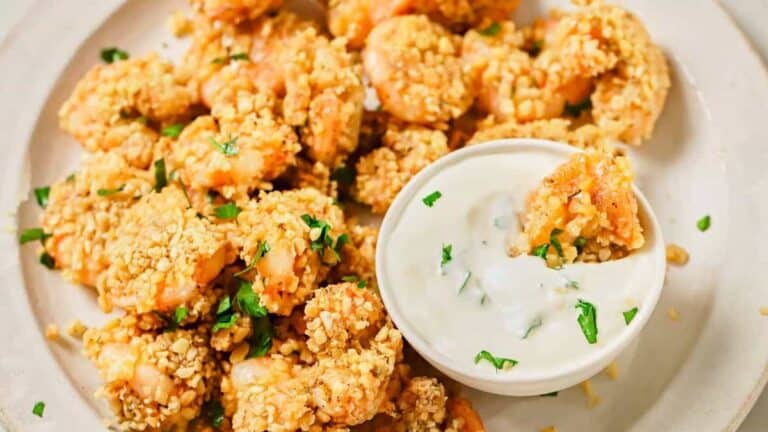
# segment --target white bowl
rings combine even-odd
[[[474,157],[521,152],[539,151],[562,155],[562,163],[578,150],[570,146],[550,141],[534,139],[504,139],[468,147],[452,153],[433,163],[413,177],[395,199],[384,218],[379,234],[376,258],[376,268],[379,287],[383,301],[394,322],[412,347],[435,367],[451,378],[475,389],[503,395],[516,396],[540,395],[560,390],[586,380],[606,367],[638,336],[654,310],[663,286],[666,266],[665,246],[659,223],[649,203],[637,187],[632,186],[637,199],[646,242],[642,249],[634,253],[650,254],[656,271],[649,280],[653,281],[644,298],[638,300],[639,310],[631,325],[626,327],[620,334],[599,345],[587,356],[544,373],[540,371],[517,371],[513,374],[496,373],[492,371],[466,367],[466,363],[459,362],[436,350],[414,329],[395,299],[394,287],[388,282],[387,249],[389,236],[398,224],[404,210],[424,184],[444,169]],[[478,334],[481,338],[483,329],[478,329]]]

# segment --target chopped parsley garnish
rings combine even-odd
[[[45,403],[42,401],[37,401],[34,405],[32,411],[33,415],[34,415],[41,418],[43,417],[45,407]]]
[[[535,40],[528,51],[530,55],[530,56],[535,57],[539,55],[542,49],[543,45],[543,40]]]
[[[165,127],[162,129],[161,134],[166,137],[177,138],[185,127],[185,124],[180,123],[176,123]]]
[[[250,342],[250,349],[246,357],[248,358],[261,357],[268,353],[272,346],[272,340],[274,333],[271,323],[268,317],[264,316],[255,320],[252,327],[253,331],[253,336]]]
[[[147,117],[142,115],[143,116],[136,117],[134,121],[146,126],[148,121],[148,119]]]
[[[237,277],[248,272],[252,270],[261,258],[262,258],[269,252],[270,248],[266,241],[259,241],[257,245],[257,249],[256,253],[247,267],[240,271],[235,273],[233,276]]]
[[[240,311],[244,312],[253,317],[257,317],[258,318],[267,316],[267,310],[260,302],[260,296],[253,290],[252,283],[244,280],[238,280],[238,290],[235,296],[236,303]]]
[[[154,314],[163,321],[164,321],[165,325],[164,331],[169,333],[178,329],[181,322],[188,316],[188,310],[185,306],[181,306],[176,308],[170,316],[164,314],[158,311],[154,311]]]
[[[564,107],[563,114],[566,116],[575,117],[579,117],[583,111],[592,109],[592,103],[590,98],[586,96],[586,98],[579,102],[575,104],[571,104],[566,102]]]
[[[42,252],[39,258],[39,262],[44,266],[49,269],[54,269],[55,267],[55,261],[53,257],[46,251],[45,251],[43,252]]]
[[[633,308],[622,313],[626,324],[628,325],[631,323],[638,311],[638,307],[633,307]]]
[[[480,304],[481,306],[485,304],[487,302],[488,298],[487,294],[483,293],[480,300]]]
[[[573,243],[576,248],[578,253],[581,253],[586,244],[587,240],[583,237],[582,236],[578,236],[574,241]]]
[[[482,29],[478,30],[478,31],[481,35],[488,36],[493,36],[497,35],[500,31],[501,30],[501,26],[498,22],[494,22]]]
[[[168,183],[168,178],[166,174],[166,167],[165,162],[163,158],[154,161],[154,173],[155,181],[154,190],[159,193]]]
[[[350,185],[354,183],[355,177],[355,171],[354,167],[342,164],[335,168],[331,175],[331,179],[342,185]]]
[[[467,271],[464,278],[462,283],[458,291],[458,294],[461,294],[468,284],[469,281],[472,275],[472,273],[471,271]]]
[[[239,154],[239,150],[236,144],[238,137],[231,138],[227,141],[220,143],[212,137],[210,137],[209,141],[216,149],[222,153],[227,156],[234,156]]]
[[[447,264],[452,260],[452,244],[442,245],[441,260],[441,267],[443,267]]]
[[[570,289],[574,289],[576,290],[580,289],[579,283],[577,281],[573,280],[569,280],[565,283],[565,287]]]
[[[422,201],[427,207],[433,207],[436,201],[442,197],[442,195],[440,191],[434,191],[428,195],[423,198]]]
[[[321,258],[325,258],[325,254],[326,248],[333,253],[336,260],[340,259],[340,252],[343,245],[349,242],[349,238],[347,234],[341,234],[334,240],[330,233],[332,226],[326,221],[318,219],[308,214],[305,214],[300,217],[310,229],[309,234],[311,242],[310,246],[311,250],[318,252]]]
[[[109,47],[101,50],[100,56],[103,61],[110,64],[117,61],[129,59],[129,53],[116,47]]]
[[[485,360],[489,362],[493,365],[496,370],[502,370],[511,368],[515,366],[518,362],[513,359],[500,357],[496,357],[486,350],[482,350],[475,356],[474,361],[475,364],[479,363],[481,360]]]
[[[522,339],[527,339],[534,330],[540,327],[543,323],[542,317],[538,317],[534,320],[533,320],[522,337]]]
[[[117,188],[113,189],[100,188],[97,191],[98,196],[107,197],[105,196],[110,196],[123,191],[125,187],[125,183]]]
[[[596,321],[596,309],[594,305],[588,302],[578,299],[578,301],[574,308],[580,309],[580,314],[577,320],[585,337],[590,344],[593,344],[597,342],[598,331]]]
[[[212,60],[212,63],[217,64],[224,64],[230,61],[238,61],[249,60],[248,54],[243,52],[244,53],[238,53],[234,54],[224,57],[218,57]]]
[[[707,231],[710,227],[711,223],[711,219],[710,215],[705,215],[705,216],[698,220],[697,223],[697,228],[702,232],[703,232]]]
[[[534,248],[532,252],[532,255],[539,257],[546,260],[547,253],[549,248],[549,244],[545,243]]]
[[[45,208],[47,205],[49,200],[50,186],[44,186],[46,187],[35,188],[34,193],[36,201],[41,208]]]
[[[25,244],[29,242],[34,241],[40,240],[42,243],[46,239],[52,235],[44,232],[42,228],[30,228],[23,231],[20,236],[20,244]]]
[[[232,308],[231,300],[229,296],[226,296],[220,300],[216,313],[216,322],[212,328],[212,332],[215,333],[221,330],[229,328],[236,323],[237,317]]]
[[[65,180],[68,182],[71,182],[75,180],[75,173],[72,173],[68,175]]]
[[[187,317],[188,313],[188,309],[184,306],[180,306],[175,309],[173,315],[173,321],[177,326]]]
[[[557,236],[563,232],[560,228],[555,228],[551,231],[550,236],[550,243],[554,248],[558,254],[558,256],[562,258],[564,256],[563,249],[558,239],[557,240]]]
[[[203,416],[208,420],[211,426],[217,429],[221,427],[224,421],[225,417],[225,413],[224,409],[222,405],[219,401],[215,400],[209,400],[203,404],[202,409]]]
[[[368,285],[367,284],[366,280],[362,279],[359,277],[355,275],[347,275],[349,276],[344,276],[342,277],[342,281],[346,282],[350,282],[352,283],[356,282],[358,288],[364,288]]]
[[[220,219],[235,219],[240,214],[241,210],[236,204],[232,203],[228,203],[223,205],[222,205],[215,208],[214,211],[215,216]]]

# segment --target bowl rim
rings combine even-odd
[[[549,381],[566,379],[592,369],[598,364],[610,362],[633,340],[638,336],[654,312],[663,288],[666,271],[665,245],[660,224],[647,199],[633,182],[632,188],[646,223],[643,231],[652,233],[653,244],[649,245],[649,253],[655,254],[654,264],[658,270],[653,284],[648,293],[638,304],[638,312],[626,330],[614,337],[587,356],[552,373],[540,371],[528,371],[512,374],[504,374],[488,370],[459,367],[453,359],[430,346],[414,329],[401,312],[394,295],[390,289],[386,274],[386,252],[389,235],[396,227],[404,210],[424,183],[446,168],[474,157],[509,153],[532,148],[565,155],[563,162],[571,155],[584,150],[559,142],[533,138],[508,138],[488,141],[457,150],[433,162],[411,178],[398,194],[385,214],[379,230],[375,259],[376,274],[380,295],[387,311],[396,326],[413,348],[439,369],[447,372],[465,385],[482,390],[476,383],[530,385]]]

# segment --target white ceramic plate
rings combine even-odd
[[[553,424],[560,431],[735,431],[765,384],[768,353],[768,317],[759,315],[759,306],[768,305],[768,284],[762,270],[768,266],[768,253],[760,242],[768,236],[768,84],[765,70],[739,32],[715,3],[696,0],[636,0],[625,5],[638,14],[667,54],[673,71],[673,88],[653,139],[631,154],[637,173],[637,181],[660,217],[665,239],[685,246],[692,253],[688,266],[671,269],[659,306],[639,341],[619,358],[620,379],[613,381],[601,374],[592,381],[603,402],[591,410],[578,387],[547,398],[504,398],[469,392],[491,431],[534,431]],[[65,284],[57,273],[48,272],[37,263],[34,247],[18,248],[14,227],[36,226],[39,211],[29,201],[19,207],[19,201],[29,198],[30,185],[43,185],[68,174],[76,164],[79,152],[77,144],[57,128],[56,111],[81,76],[97,61],[100,48],[117,44],[137,56],[152,49],[173,58],[182,48],[169,34],[164,22],[169,12],[183,5],[181,0],[66,0],[40,0],[0,48],[0,127],[4,151],[0,161],[0,204],[6,228],[0,236],[0,341],[0,417],[10,430],[102,430],[106,408],[91,397],[99,380],[74,343],[47,344],[42,335],[46,323],[64,325],[77,316],[90,325],[105,321],[95,305],[93,292]],[[704,234],[696,230],[696,220],[704,214],[712,214],[712,228]],[[30,410],[37,399],[47,403],[44,420],[33,416]],[[679,321],[669,320],[666,311],[674,306],[680,313]],[[534,4],[528,8],[544,12],[544,5]]]

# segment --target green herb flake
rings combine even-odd
[[[236,323],[237,317],[233,312],[231,300],[229,296],[226,296],[221,299],[217,308],[216,317],[216,322],[212,328],[212,332],[215,333],[221,330],[229,328]]]
[[[129,58],[129,53],[116,47],[109,47],[101,50],[100,55],[101,59],[106,63],[110,64],[118,61],[125,60]]]
[[[539,257],[546,260],[547,255],[549,248],[549,244],[545,243],[534,248],[531,255]]]
[[[30,228],[24,230],[21,234],[19,240],[21,244],[25,244],[29,242],[35,241],[39,241],[43,242],[52,235],[44,232],[43,228]]]
[[[587,241],[586,238],[582,237],[583,236],[578,236],[574,241],[573,243],[576,248],[578,253],[581,253],[585,246]]]
[[[177,138],[185,127],[185,124],[177,123],[164,127],[160,133],[164,136],[172,138]]]
[[[221,427],[224,421],[225,417],[225,411],[222,405],[219,401],[215,400],[209,400],[203,404],[202,409],[203,416],[208,420],[211,426],[217,429]]]
[[[228,203],[223,205],[222,205],[215,208],[214,211],[215,216],[220,219],[235,219],[240,214],[241,210],[236,204],[232,203]]]
[[[341,281],[353,283],[357,282],[357,287],[361,289],[366,287],[367,285],[367,281],[355,275],[350,275],[346,276],[343,276]]]
[[[633,307],[633,308],[622,313],[625,321],[625,324],[628,325],[631,323],[638,311],[638,307]]]
[[[472,271],[467,271],[461,285],[460,286],[457,294],[461,294],[463,291],[467,286],[470,279],[472,275]]]
[[[236,277],[246,273],[252,270],[258,262],[261,259],[270,251],[270,247],[266,241],[259,241],[257,245],[257,249],[256,253],[247,267],[240,271],[233,274]]]
[[[501,26],[498,22],[494,22],[482,29],[478,30],[479,33],[484,36],[494,36],[498,34],[501,30]]]
[[[238,290],[235,296],[235,300],[238,307],[241,311],[252,317],[256,317],[258,318],[267,316],[267,310],[260,302],[260,296],[253,290],[252,283],[244,280],[238,280]]]
[[[565,284],[565,288],[573,289],[576,290],[580,289],[579,283],[577,281],[573,280],[568,280]]]
[[[592,103],[590,98],[586,96],[586,98],[579,102],[575,104],[571,104],[566,102],[562,113],[566,116],[575,117],[579,117],[583,111],[592,109]]]
[[[239,154],[239,150],[236,144],[238,137],[231,138],[227,141],[220,143],[214,138],[210,136],[209,141],[216,149],[222,153],[227,156],[234,156]]]
[[[349,236],[345,233],[340,235],[334,240],[330,233],[332,226],[326,221],[318,219],[308,214],[303,214],[301,218],[309,228],[310,246],[311,250],[318,252],[321,258],[325,258],[325,254],[326,250],[330,250],[333,254],[336,261],[340,260],[340,255],[341,249],[345,244],[349,242]]]
[[[580,313],[577,320],[585,337],[589,344],[593,344],[597,342],[597,338],[598,332],[596,320],[596,309],[594,305],[588,302],[578,299],[578,301],[574,308],[580,309]]]
[[[51,270],[55,268],[55,261],[54,259],[48,252],[44,251],[39,257],[39,261],[42,265]]]
[[[253,336],[250,342],[250,349],[247,355],[247,358],[261,357],[268,353],[272,346],[272,340],[274,333],[269,317],[265,316],[257,319],[252,326],[253,330]]]
[[[187,316],[188,314],[188,310],[185,306],[180,306],[175,309],[173,315],[173,319],[174,323],[178,326]]]
[[[154,161],[154,173],[155,181],[154,190],[159,193],[168,183],[168,178],[166,174],[166,167],[165,162],[163,158]]]
[[[37,401],[34,405],[32,411],[33,415],[42,418],[44,413],[45,407],[45,403],[42,401]]]
[[[65,180],[68,182],[73,182],[75,179],[75,173],[72,173],[68,175]]]
[[[238,53],[230,55],[229,58],[234,61],[245,61],[249,60],[249,57],[247,53],[241,52],[242,53]]]
[[[43,186],[45,187],[35,188],[34,193],[36,201],[41,208],[45,208],[47,205],[49,200],[50,186]]]
[[[350,185],[354,183],[356,174],[353,166],[342,164],[335,168],[331,175],[331,179],[342,185]]]
[[[539,55],[543,47],[543,40],[535,40],[528,51],[531,57],[535,57]]]
[[[709,215],[705,215],[705,216],[698,220],[696,225],[700,232],[705,232],[710,228],[711,224],[711,216]]]
[[[441,258],[441,267],[443,267],[447,264],[452,260],[452,245],[450,244],[445,245],[445,243],[442,247]]]
[[[513,359],[500,357],[496,357],[486,350],[482,350],[476,355],[474,359],[474,363],[477,364],[482,360],[486,360],[492,364],[496,370],[503,370],[511,368],[515,366],[518,362]]]
[[[533,320],[522,337],[522,339],[527,339],[531,334],[534,330],[542,326],[543,322],[542,317],[538,317],[534,320]]]
[[[103,197],[110,196],[123,191],[124,190],[126,185],[124,184],[114,189],[110,189],[102,188],[97,190],[97,195]]]
[[[557,238],[557,236],[563,232],[560,228],[554,228],[550,234],[550,243],[554,248],[558,254],[559,257],[564,257],[563,249],[562,246]]]
[[[442,197],[442,193],[439,191],[434,191],[428,195],[423,198],[422,201],[426,206],[432,208],[436,201]]]

